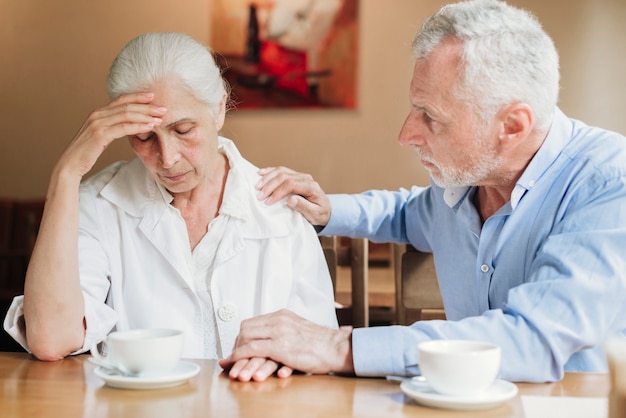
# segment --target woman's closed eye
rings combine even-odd
[[[195,125],[191,123],[185,122],[186,123],[181,123],[177,124],[174,128],[174,131],[179,135],[185,135],[191,133]]]

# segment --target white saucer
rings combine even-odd
[[[171,372],[166,375],[161,376],[141,377],[124,376],[112,370],[101,367],[97,367],[94,372],[99,378],[103,379],[108,386],[127,389],[155,389],[166,388],[181,385],[198,374],[200,370],[200,366],[195,363],[187,361],[180,361]]]
[[[507,400],[511,399],[518,393],[518,389],[516,385],[507,381],[501,380],[496,381],[482,394],[475,396],[459,397],[441,394],[434,391],[426,381],[419,381],[414,379],[403,381],[401,385],[401,390],[407,395],[415,401],[423,405],[437,408],[461,410],[474,410],[487,409],[495,407]]]

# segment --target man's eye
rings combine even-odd
[[[189,133],[191,130],[191,128],[186,128],[182,129],[178,128],[177,130],[176,128],[176,133],[180,135],[184,135]]]

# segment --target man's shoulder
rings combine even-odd
[[[598,173],[605,173],[612,176],[626,176],[626,137],[616,132],[588,125],[575,121],[573,122],[572,140],[568,144],[563,151],[572,161],[578,163],[582,169],[592,170]]]

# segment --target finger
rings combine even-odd
[[[164,107],[151,104],[154,97],[154,93],[134,93],[136,94],[131,94],[120,96],[105,106],[93,112],[89,119],[101,119],[106,118],[112,115],[128,113],[128,114],[137,113],[158,117],[164,116],[166,110]]]
[[[260,168],[257,172],[259,175],[263,177],[264,176],[268,173],[269,173],[275,170],[277,168],[275,167],[266,167],[264,168]]]
[[[290,169],[283,167],[278,167],[274,168],[268,168],[261,171],[263,174],[256,186],[257,190],[260,190],[259,199],[262,200],[274,192],[274,190],[290,179],[299,175],[299,174]]]
[[[154,115],[162,115],[165,109],[146,105],[126,105],[121,107],[96,111],[91,114],[81,129],[80,135],[97,136],[109,139],[109,141],[126,136],[135,135],[141,133],[149,132],[162,123],[162,118]]]
[[[306,198],[300,195],[291,195],[287,200],[287,206],[292,209],[300,212],[308,218],[308,216],[315,217],[319,212],[319,205],[315,202],[311,202]]]
[[[231,354],[230,361],[236,363],[241,360],[255,358],[270,358],[278,362],[283,363],[283,359],[280,353],[276,351],[276,345],[272,340],[264,339],[256,339],[242,344],[235,348]],[[236,364],[231,367],[231,373],[235,366]]]
[[[162,122],[162,117],[166,112],[167,108],[152,105],[132,103],[104,109],[94,117],[94,119],[104,121],[106,126],[112,126],[125,123],[153,123],[157,125]]]
[[[240,332],[236,339],[235,344],[236,347],[247,343],[252,340],[259,339],[266,339],[271,338],[273,334],[272,329],[279,323],[286,320],[286,318],[290,313],[284,309],[279,311],[265,314],[243,320],[240,325]]]
[[[301,213],[311,224],[316,225],[321,225],[316,216],[319,211],[319,207],[315,204],[312,203],[303,197],[298,195],[293,195],[288,198],[287,202],[287,206],[292,209],[296,211]]]
[[[271,358],[282,363],[286,363],[280,358],[275,358],[274,356],[281,356],[279,340],[284,334],[284,329],[292,329],[298,326],[299,317],[286,309],[283,309],[276,312],[262,315],[244,320],[241,322],[239,335],[237,336],[234,348],[229,358],[232,363],[242,359],[256,357]],[[285,355],[289,353],[281,353]]]
[[[234,372],[234,366],[231,370],[229,374],[230,378],[235,378],[241,381],[246,382],[250,381],[255,373],[260,370],[267,360],[264,358],[259,357],[255,357],[249,359],[243,367],[236,369],[236,377],[233,376]],[[277,368],[275,366],[274,370]],[[263,374],[261,372],[261,377]]]
[[[282,172],[288,169],[282,167],[268,167],[259,169],[257,173],[262,177],[257,184],[257,189],[261,189],[265,184],[273,179],[277,176]]]
[[[230,378],[235,380],[239,379],[240,374],[241,370],[243,370],[249,361],[249,359],[245,358],[247,359],[243,359],[233,362],[235,363],[231,363],[231,366],[228,373],[229,377]]]
[[[269,167],[263,168],[258,170],[258,174],[262,177],[259,182],[259,185],[262,186],[278,177],[285,176],[290,176],[298,173],[293,170],[286,167],[279,166],[277,167]]]
[[[117,106],[132,103],[136,103],[147,104],[151,103],[154,99],[154,93],[150,92],[140,92],[136,93],[132,93],[124,94],[115,98],[110,104],[112,106]]]
[[[122,124],[137,124],[141,125],[141,129],[152,124],[154,126],[159,125],[162,121],[162,116],[166,113],[166,108],[149,104],[134,103],[120,103],[115,101],[102,108],[91,112],[79,131],[79,135],[87,131],[91,131],[96,133],[102,133],[107,128]]]
[[[115,139],[126,137],[133,137],[140,134],[150,132],[163,122],[159,120],[154,120],[156,121],[144,123],[125,122],[110,126],[107,130],[107,134],[110,138]]]
[[[313,194],[312,184],[313,184],[311,176],[307,174],[291,173],[281,173],[265,183],[261,189],[260,200],[265,200],[268,205],[274,204],[287,196],[291,194],[301,195],[306,197]]]
[[[285,365],[281,366],[277,372],[277,376],[280,378],[286,378],[292,375],[293,373],[293,369],[287,366],[283,366]]]
[[[136,93],[119,96],[106,106],[93,112],[94,118],[95,119],[105,118],[115,114],[126,114],[130,115],[137,114],[141,114],[156,117],[160,117],[164,115],[166,111],[166,108],[152,104],[152,100],[154,99],[154,93],[149,92],[147,93]]]
[[[287,309],[282,309],[275,312],[261,315],[243,320],[240,325],[240,332],[236,339],[235,348],[255,342],[267,341],[272,342],[284,335],[284,329],[294,329],[298,327],[302,320],[302,318]]]
[[[154,92],[138,92],[136,93],[132,93],[121,95],[114,99],[110,104],[117,105],[115,104],[136,103],[151,103],[154,98]]]
[[[149,122],[129,122],[119,123],[109,126],[101,126],[108,121],[102,121],[85,127],[77,136],[73,141],[72,148],[77,149],[85,149],[91,154],[90,148],[95,153],[94,158],[97,158],[108,146],[114,140],[128,136],[136,135],[154,130],[156,125],[160,123],[159,121]]]
[[[278,370],[279,366],[277,362],[267,359],[257,368],[257,370],[253,372],[252,377],[253,380],[258,382],[263,381],[274,374]]]
[[[111,113],[119,113],[132,115],[133,113],[149,115],[150,116],[160,116],[164,115],[167,109],[164,107],[149,103],[134,102],[124,103],[117,103],[113,102],[108,106],[102,109],[103,111],[107,111]]]
[[[287,201],[287,206],[296,211],[300,212],[307,220],[307,221],[313,225],[320,225],[324,226],[328,223],[330,216],[330,202],[326,199],[320,199],[320,201],[311,201],[304,197],[297,195],[291,195]]]
[[[230,371],[234,364],[235,363],[230,360],[230,356],[229,358],[219,359],[218,362],[219,366],[225,371]]]

